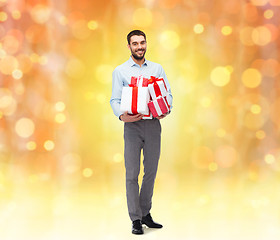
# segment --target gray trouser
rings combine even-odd
[[[125,123],[124,128],[124,134],[125,148],[124,153],[126,172],[126,188],[127,202],[129,215],[132,221],[142,218],[142,216],[146,216],[150,211],[152,204],[152,197],[160,153],[161,133],[161,127],[159,119],[153,119],[151,120],[142,120],[135,122]],[[141,189],[139,194],[138,176],[140,169],[140,158],[141,150],[142,148],[144,157],[143,161],[144,169],[144,174]]]

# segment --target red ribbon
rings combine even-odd
[[[159,81],[163,81],[165,88],[167,89],[164,81],[163,78],[157,78],[153,76],[152,75],[150,80],[149,78],[149,84],[154,84],[154,89],[156,96],[156,97],[161,96],[161,91],[159,86],[157,82]]]
[[[137,114],[138,113],[137,110],[138,94],[138,87],[133,87],[132,90],[132,105],[131,110],[133,114]]]
[[[128,85],[131,87],[138,87],[137,80],[138,82],[138,78],[133,76],[131,78],[131,83]],[[147,78],[143,78],[142,88],[143,87],[147,87],[149,83],[149,79]]]

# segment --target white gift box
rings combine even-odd
[[[148,104],[150,97],[148,89],[148,87],[123,87],[122,92],[120,110],[123,113],[127,111],[128,111],[129,114],[135,114],[140,113],[145,115],[149,115],[150,113],[149,111]]]
[[[148,85],[149,92],[153,100],[154,100],[159,96],[165,97],[169,94],[168,93],[165,86],[163,78],[162,80],[160,80]]]

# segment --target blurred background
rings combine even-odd
[[[255,239],[276,239],[280,237],[280,195],[278,191],[280,180],[280,56],[280,40],[279,36],[280,0],[211,0],[106,0],[102,1],[78,0],[57,1],[53,0],[0,0],[0,239],[16,240],[133,239],[126,206],[123,151],[123,125],[113,113],[109,103],[111,92],[111,78],[113,69],[128,59],[130,54],[127,48],[126,36],[132,29],[141,29],[146,33],[148,46],[146,59],[162,64],[170,83],[174,99],[172,114],[162,120],[162,153],[155,188],[152,212],[154,219],[164,225],[164,229],[153,231],[145,228],[144,239],[189,239],[194,240]]]

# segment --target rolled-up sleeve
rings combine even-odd
[[[123,85],[123,83],[121,79],[120,73],[117,68],[113,71],[112,76],[112,93],[111,97],[110,102],[111,107],[115,115],[118,117],[121,115],[120,108],[121,101],[121,97]]]

